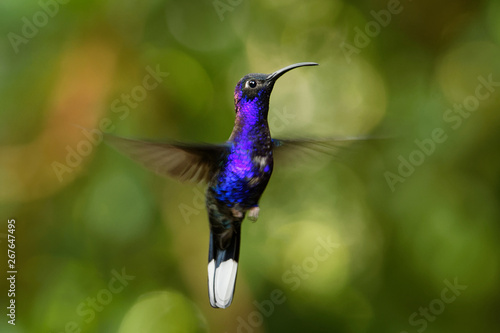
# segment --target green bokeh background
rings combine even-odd
[[[499,239],[500,197],[500,84],[479,90],[488,96],[480,100],[474,97],[483,77],[500,83],[500,1],[384,1],[378,0],[332,1],[321,0],[243,1],[214,1],[70,1],[66,3],[4,0],[0,4],[0,223],[1,276],[6,275],[7,219],[16,218],[16,327],[9,325],[3,309],[0,332],[457,332],[498,332],[500,305]],[[355,151],[340,163],[323,158],[300,162],[291,167],[277,161],[273,177],[262,199],[260,221],[244,224],[237,288],[233,304],[226,311],[209,307],[206,283],[208,224],[203,205],[203,186],[180,184],[147,171],[103,144],[89,144],[80,127],[95,129],[106,118],[113,133],[131,137],[222,143],[229,136],[234,120],[232,93],[236,82],[248,72],[270,72],[300,61],[316,61],[321,66],[296,69],[279,80],[273,92],[269,120],[274,137],[318,137],[373,134],[396,138]],[[139,92],[149,68],[168,73],[159,85],[125,108],[125,96]],[[56,174],[53,163],[67,164],[68,149],[84,151],[84,157],[73,157],[71,171]],[[4,310],[8,303],[6,278],[0,280],[0,305]],[[318,245],[329,240],[336,245],[328,256],[318,256]],[[379,24],[374,17],[392,8],[399,12]],[[429,144],[434,130],[443,129],[446,141]],[[420,152],[415,140],[435,146],[427,156]],[[465,102],[471,110],[462,115],[451,110]],[[465,288],[455,295],[445,288],[456,282]],[[400,166],[402,159],[417,161],[413,171]],[[407,172],[390,186],[387,172],[395,175]],[[115,278],[124,272],[130,277],[123,283]],[[369,28],[367,38],[359,34]]]

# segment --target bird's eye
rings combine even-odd
[[[257,82],[254,80],[250,80],[246,82],[246,87],[253,88],[255,88],[257,86]]]

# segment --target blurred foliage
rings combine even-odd
[[[467,1],[325,0],[237,1],[25,1],[3,0],[0,4],[0,152],[0,209],[2,221],[17,219],[17,323],[14,327],[1,320],[1,332],[497,332],[500,326],[499,239],[500,156],[498,152],[500,116],[500,1]],[[273,135],[284,137],[317,137],[372,134],[396,138],[356,152],[346,163],[316,160],[287,169],[277,160],[274,175],[261,201],[261,218],[256,224],[245,223],[237,288],[233,305],[227,310],[213,310],[208,303],[206,281],[208,225],[202,199],[203,187],[161,179],[116,153],[86,129],[103,128],[124,136],[191,141],[222,142],[228,138],[234,121],[232,92],[237,81],[248,72],[270,72],[299,61],[317,61],[321,67],[297,69],[281,78],[274,89],[269,118]],[[155,69],[165,73],[152,90],[144,89],[144,79]],[[7,281],[1,280],[0,304],[7,305]],[[449,285],[457,281],[468,288],[451,295]],[[6,222],[0,232],[2,253],[6,253]],[[441,128],[445,142],[431,141],[435,130]],[[317,248],[329,240],[336,245],[330,252]],[[457,296],[446,303],[443,295]],[[483,80],[495,82],[486,87]]]

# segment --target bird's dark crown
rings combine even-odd
[[[251,100],[257,97],[261,98],[266,97],[262,95],[265,94],[270,95],[272,88],[274,82],[267,81],[268,74],[256,73],[252,73],[244,76],[237,84],[235,90],[235,103],[238,103],[244,96],[246,100]]]

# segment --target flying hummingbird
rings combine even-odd
[[[251,221],[256,221],[259,215],[259,200],[265,189],[272,174],[274,157],[287,151],[293,154],[300,147],[319,151],[335,149],[350,141],[365,139],[360,137],[319,140],[281,140],[272,138],[267,120],[268,116],[270,96],[275,83],[282,75],[295,68],[306,66],[317,66],[315,62],[303,62],[288,66],[270,74],[247,74],[235,86],[234,97],[236,117],[233,130],[227,142],[220,144],[201,144],[167,143],[135,140],[106,135],[108,142],[133,159],[159,174],[169,176],[183,181],[206,182],[208,186],[206,192],[206,207],[208,214],[210,229],[208,264],[208,288],[210,304],[215,308],[227,308],[232,302],[235,287],[240,247],[241,226],[246,214]]]

